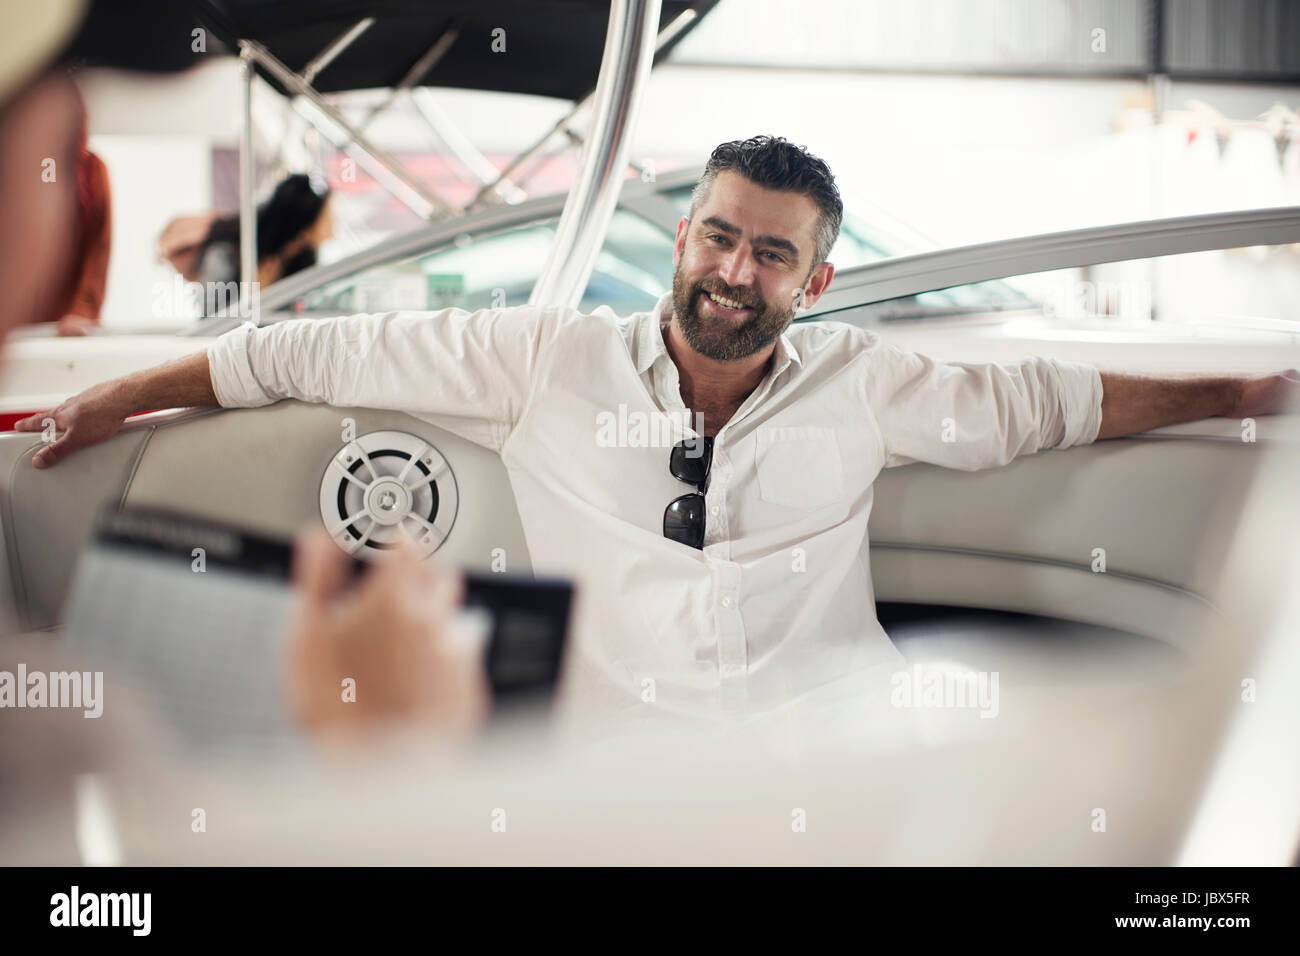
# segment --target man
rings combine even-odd
[[[844,325],[790,325],[796,309],[813,305],[834,279],[828,256],[843,217],[838,191],[827,164],[782,139],[762,136],[716,148],[676,234],[672,290],[653,311],[621,320],[604,308],[588,316],[567,308],[513,308],[356,316],[234,330],[204,353],[93,388],[17,426],[34,432],[50,414],[64,434],[34,458],[40,468],[116,432],[127,414],[184,405],[259,406],[284,398],[403,410],[500,452],[511,478],[535,569],[579,578],[577,678],[586,690],[628,709],[652,699],[663,709],[695,713],[775,706],[867,674],[894,671],[901,659],[876,620],[866,533],[875,476],[885,467],[918,460],[968,470],[1000,466],[1021,455],[1218,415],[1247,416],[1278,410],[1297,385],[1282,375],[1176,381],[1104,374],[1087,365],[1035,357],[1010,366],[944,364],[882,344],[874,333]]]

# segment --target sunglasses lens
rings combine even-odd
[[[663,535],[669,539],[696,549],[703,549],[705,529],[705,499],[703,495],[696,493],[677,498],[668,505],[664,513],[663,524]]]
[[[708,474],[711,457],[711,439],[687,439],[676,444],[671,450],[670,463],[670,470],[675,478],[697,485],[703,484]]]

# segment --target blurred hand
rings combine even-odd
[[[15,423],[14,430],[22,432],[43,432],[47,421],[53,419],[58,437],[37,451],[33,458],[35,468],[43,468],[54,464],[73,451],[108,439],[119,431],[130,411],[130,406],[123,396],[119,382],[108,382],[90,388],[67,400],[52,410],[38,412]]]
[[[176,217],[168,223],[158,240],[159,259],[168,262],[188,281],[200,281],[197,274],[198,256],[201,245],[207,238],[212,225],[217,217],[215,212],[201,215]]]
[[[69,314],[62,317],[57,323],[56,332],[58,336],[84,336],[97,327],[97,323],[86,317],[73,314]]]
[[[1300,405],[1300,371],[1292,368],[1280,373],[1241,379],[1238,399],[1230,417],[1244,418],[1297,410]]]
[[[463,580],[458,573],[421,560],[414,546],[405,543],[383,564],[370,568],[360,581],[346,588],[347,558],[322,530],[299,537],[295,551],[294,575],[299,601],[289,640],[290,693],[293,710],[300,723],[319,736],[351,738],[386,724],[422,724],[453,737],[474,729],[485,718],[490,700],[480,641],[455,623],[455,613],[463,597]]]

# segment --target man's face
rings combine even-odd
[[[834,270],[828,262],[811,269],[815,253],[814,235],[819,211],[812,197],[760,187],[734,171],[721,172],[692,220],[679,223],[674,255],[673,306],[686,343],[699,354],[720,361],[739,360],[769,347],[792,322],[797,296],[810,307],[828,286]]]

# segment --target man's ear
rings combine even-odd
[[[802,299],[803,309],[811,308],[827,289],[830,285],[834,275],[834,266],[829,262],[824,262],[814,269],[804,287]]]
[[[689,230],[690,221],[687,217],[683,216],[678,223],[673,252],[673,264],[675,268],[680,261],[684,247],[685,240]]]

